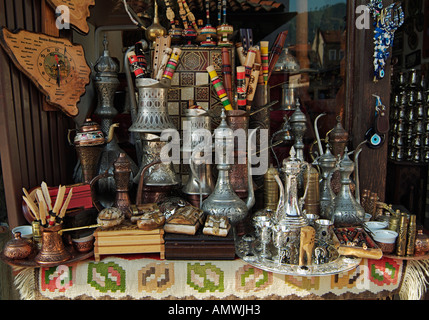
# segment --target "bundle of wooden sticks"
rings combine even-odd
[[[222,48],[222,73],[223,81],[219,78],[212,65],[206,68],[218,96],[226,110],[237,109],[244,109],[250,111],[256,90],[257,85],[267,85],[276,64],[284,46],[288,31],[283,31],[277,37],[269,52],[269,41],[260,41],[259,45],[252,45],[247,38],[244,42],[245,46],[239,43],[236,46],[238,57],[241,65],[236,67],[236,102],[235,107],[230,106],[234,98],[232,94],[233,90],[231,60],[230,54],[227,48]]]
[[[34,219],[40,222],[40,225],[46,228],[60,224],[62,224],[66,212],[73,194],[73,188],[70,189],[65,200],[66,186],[59,186],[54,205],[52,207],[52,200],[46,183],[42,181],[41,188],[36,190],[36,195],[34,201],[30,196],[28,192],[25,188],[22,189],[24,194],[22,197],[29,208]]]
[[[165,85],[169,86],[171,80],[177,68],[182,50],[178,47],[171,47],[171,36],[169,35],[156,37],[154,48],[153,57],[149,69],[148,67],[141,42],[137,42],[133,51],[128,52],[127,56],[130,68],[136,78],[151,78],[154,80],[159,81]]]

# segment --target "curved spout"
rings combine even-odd
[[[360,204],[360,193],[359,186],[360,188],[359,179],[359,172],[358,157],[362,150],[362,146],[368,141],[366,139],[359,144],[355,150],[354,156],[355,170],[355,182],[356,186],[355,191],[355,197],[358,203]]]
[[[114,135],[114,129],[117,127],[119,127],[119,123],[115,123],[111,125],[109,129],[108,137],[106,139],[106,143],[112,142],[110,141],[113,139]]]
[[[323,116],[327,114],[325,113],[321,113],[323,114],[318,115],[314,121],[314,129],[317,141],[319,151],[319,155],[322,155],[324,153],[320,138],[317,126],[318,119]]]
[[[251,160],[251,156],[252,152],[251,143],[253,135],[257,133],[257,129],[251,131],[248,138],[248,159],[247,163],[248,173],[248,195],[246,201],[246,205],[249,211],[252,208],[255,203],[255,197],[254,193],[253,184]]]
[[[278,220],[278,216],[281,209],[284,205],[285,198],[284,197],[284,188],[283,183],[280,178],[279,175],[275,174],[274,177],[279,187],[279,200],[275,215]]]

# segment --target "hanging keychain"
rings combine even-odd
[[[385,8],[383,8],[382,0],[371,0],[368,6],[374,20],[374,37],[373,35],[374,49],[373,63],[374,67],[374,82],[384,78],[385,74],[385,68],[388,57],[389,58],[390,54],[389,50],[393,45],[395,31],[404,23],[404,14],[400,2],[393,3]]]
[[[381,99],[378,95],[372,94],[376,99],[375,114],[375,118],[374,125],[368,129],[365,135],[365,139],[367,140],[367,145],[371,148],[379,148],[383,144],[385,140],[385,136],[389,130],[389,118],[387,114],[385,105],[382,104]]]

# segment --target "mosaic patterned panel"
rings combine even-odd
[[[222,105],[216,94],[216,93],[210,82],[210,78],[206,70],[208,65],[214,65],[219,76],[222,77],[221,69],[222,67],[221,48],[186,47],[182,47],[182,52],[179,64],[172,80],[172,86],[169,90],[169,113],[178,130],[181,130],[181,125],[185,110],[189,104],[189,100],[192,100],[206,110],[211,109],[215,115],[220,115]],[[184,176],[184,181],[186,181],[188,173],[186,169],[187,166],[182,165],[179,174]],[[219,123],[219,117],[216,117],[211,125],[214,129]],[[232,50],[232,57],[231,61],[234,61],[234,50]]]

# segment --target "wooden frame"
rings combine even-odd
[[[57,112],[46,112],[42,110],[44,98],[37,89],[17,70],[4,52],[0,50],[0,91],[0,135],[2,139],[0,146],[1,160],[5,186],[9,225],[13,227],[26,223],[21,212],[21,187],[30,188],[39,184],[44,180],[51,186],[70,183],[75,163],[75,152],[67,143],[65,136],[68,128],[74,127],[73,120]],[[385,78],[377,83],[372,82],[373,29],[360,30],[355,27],[356,15],[355,11],[357,6],[367,4],[368,0],[348,0],[347,44],[346,75],[346,100],[338,102],[337,110],[344,110],[343,126],[350,132],[350,147],[354,148],[363,140],[365,132],[373,122],[375,101],[372,94],[379,94],[389,113],[390,92],[390,59],[387,66]],[[42,0],[0,1],[0,25],[5,26],[12,30],[19,28],[40,32],[48,30],[48,25],[53,23],[54,15],[43,14],[43,8],[53,10]],[[360,156],[360,181],[361,189],[368,189],[379,194],[380,200],[384,200],[385,192],[387,157],[387,142],[380,149],[370,149],[365,146]],[[384,5],[390,4],[393,0],[385,0]]]
[[[386,113],[389,114],[390,98],[390,89],[391,71],[390,58],[387,62],[384,79],[377,82],[373,82],[373,69],[372,56],[374,51],[373,42],[373,33],[372,20],[370,29],[358,29],[355,27],[356,15],[356,8],[361,5],[367,5],[368,0],[348,0],[348,18],[347,57],[346,76],[347,76],[345,129],[350,133],[350,144],[352,148],[356,148],[360,142],[364,140],[365,133],[374,122],[375,106],[375,98],[371,95],[376,94],[380,96],[381,100],[386,107]],[[367,189],[377,193],[381,201],[384,201],[385,195],[387,166],[388,140],[387,136],[385,142],[379,149],[371,149],[364,144],[359,160],[360,190]],[[384,6],[387,6],[393,2],[392,0],[383,1]]]

